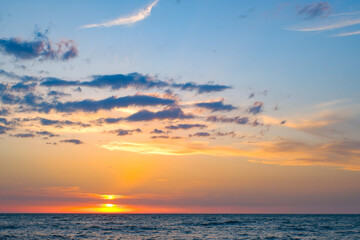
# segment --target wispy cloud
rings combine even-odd
[[[327,16],[331,11],[331,7],[329,3],[325,2],[321,2],[317,3],[314,3],[306,5],[302,7],[297,7],[298,9],[298,14],[300,15],[304,15],[309,19],[318,17]]]
[[[356,35],[360,34],[360,31],[354,31],[352,32],[342,33],[333,35],[333,36],[338,37],[342,37]]]
[[[146,18],[151,14],[152,9],[159,1],[160,0],[155,0],[144,8],[132,15],[124,17],[122,17],[112,20],[103,23],[95,24],[91,24],[83,26],[81,27],[84,28],[105,27],[110,27],[120,25],[129,25],[145,19]]]
[[[320,31],[333,30],[345,27],[347,27],[360,24],[360,18],[354,18],[356,19],[352,19],[340,20],[326,24],[316,26],[312,27],[306,27],[292,28],[291,30],[307,32],[316,31]]]

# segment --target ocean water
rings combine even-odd
[[[263,215],[193,214],[80,214],[0,214],[0,239],[284,239],[288,240],[293,239],[360,239],[360,215]]]

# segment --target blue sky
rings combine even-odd
[[[216,175],[220,184],[211,186],[211,176],[217,169],[197,163],[200,186],[196,189],[204,193],[200,203],[230,182],[228,175],[240,180],[232,169],[241,166],[240,172],[244,173],[250,169],[260,179],[274,171],[290,183],[294,179],[286,175],[289,169],[300,179],[305,179],[308,171],[322,175],[322,184],[310,190],[300,184],[298,194],[314,194],[321,189],[328,189],[319,196],[325,203],[329,195],[336,197],[342,191],[338,185],[333,191],[326,186],[325,179],[331,178],[344,183],[354,183],[359,179],[360,161],[359,151],[360,95],[359,75],[360,49],[358,45],[360,34],[360,2],[356,1],[214,0],[175,0],[97,1],[4,1],[0,9],[0,115],[0,137],[6,157],[18,159],[19,164],[38,164],[50,172],[62,164],[60,157],[50,165],[41,162],[53,154],[68,158],[75,155],[74,161],[84,161],[92,155],[100,157],[91,161],[93,165],[104,167],[101,174],[91,167],[84,172],[79,165],[67,163],[70,169],[65,179],[55,175],[47,185],[39,184],[34,176],[23,177],[15,173],[18,167],[3,159],[1,168],[17,177],[3,177],[13,187],[16,197],[27,188],[41,195],[44,189],[61,188],[73,192],[125,195],[143,197],[143,205],[133,208],[135,212],[149,211],[210,212],[232,211],[243,212],[272,212],[265,201],[261,207],[250,208],[235,204],[228,208],[219,200],[208,208],[177,206],[176,202],[162,203],[163,211],[145,204],[148,194],[165,194],[167,189],[182,188],[182,197],[178,193],[169,197],[191,202],[191,194],[197,191],[186,184],[197,178],[173,167],[164,160],[158,165],[175,175],[176,180],[162,176],[155,167],[144,168],[137,160],[145,166],[165,157],[176,166],[184,164],[177,162],[180,157],[191,168],[193,160],[208,161],[224,171]],[[107,174],[101,159],[106,159],[116,168],[121,168],[125,175],[130,172],[135,176],[121,181],[141,182],[141,186],[122,183],[123,188],[104,180],[105,189],[82,183],[87,175],[115,176],[115,171]],[[318,207],[304,200],[303,206],[292,198],[290,185],[276,185],[277,179],[271,181],[276,197],[286,196],[293,200],[276,210],[282,212],[305,212]],[[331,202],[319,212],[328,212],[331,206],[339,212],[360,211],[359,204],[345,205],[351,199],[359,199],[360,191],[350,184],[343,200],[338,203]],[[5,201],[3,210],[20,211],[34,203],[29,200],[13,206]],[[263,200],[263,188],[253,182],[251,193]],[[155,179],[161,179],[169,185],[147,191]],[[123,154],[129,157],[121,163],[112,161]],[[34,145],[40,149],[37,157],[31,157]],[[234,190],[232,184],[222,195],[229,196]],[[75,207],[68,211],[94,211]],[[25,46],[39,46],[26,53]],[[24,153],[14,151],[20,145]],[[222,160],[231,159],[224,167]],[[20,186],[14,182],[28,182]],[[41,174],[38,168],[33,174]],[[241,198],[236,190],[234,196]]]

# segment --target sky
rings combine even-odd
[[[88,0],[41,1],[1,0],[0,12],[0,212],[53,213],[360,213],[360,67],[360,2],[355,0],[344,1],[284,0],[111,0],[105,1]]]

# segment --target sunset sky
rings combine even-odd
[[[98,1],[94,0],[35,1],[1,0],[0,5],[0,212],[75,213],[360,213],[360,2],[356,0],[341,1],[287,0],[121,0]]]

